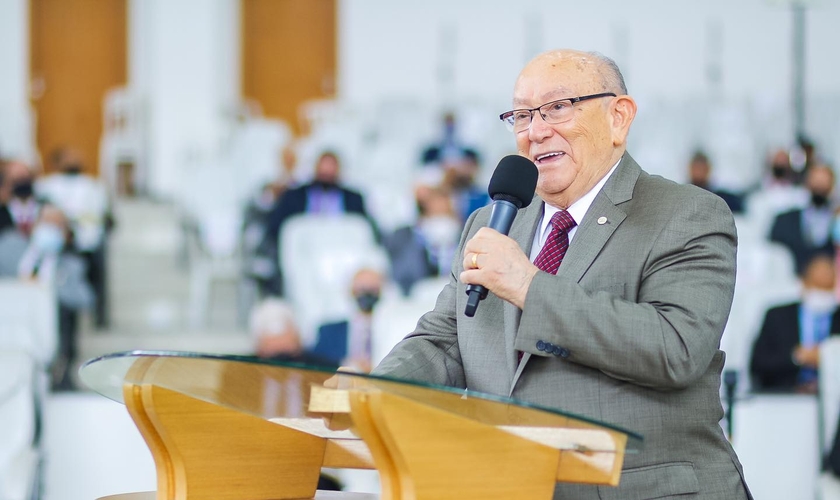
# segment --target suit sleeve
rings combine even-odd
[[[673,390],[687,387],[705,373],[718,350],[721,336],[730,310],[734,289],[736,240],[734,223],[730,211],[718,196],[693,195],[661,207],[672,214],[655,237],[647,255],[632,255],[632,249],[620,249],[628,259],[643,258],[635,301],[630,301],[605,291],[591,292],[569,278],[539,272],[533,280],[527,295],[515,345],[517,349],[541,356],[547,355],[534,347],[539,339],[566,349],[567,356],[563,362],[575,362],[598,370],[613,378],[661,390]]]
[[[456,312],[457,275],[460,270],[461,255],[476,214],[474,212],[466,223],[459,247],[453,259],[449,282],[438,296],[434,309],[421,317],[414,331],[399,343],[372,372],[372,374],[419,381],[460,388],[466,388],[466,381],[458,342]]]

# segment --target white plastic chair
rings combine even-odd
[[[808,395],[765,395],[754,396],[740,403],[735,410],[735,429],[732,439],[734,448],[743,466],[746,481],[755,499],[770,500],[813,499],[816,494],[820,466],[817,397]]]
[[[34,497],[40,485],[40,444],[37,439],[36,424],[39,414],[38,410],[42,393],[41,389],[38,363],[27,351],[0,349],[0,424],[0,491],[0,497],[4,500],[28,500]]]
[[[346,319],[352,309],[350,285],[353,274],[362,267],[370,266],[380,270],[385,268],[386,258],[383,251],[377,246],[370,223],[362,216],[347,214],[328,216],[303,214],[290,218],[282,227],[280,237],[280,264],[283,275],[285,294],[298,315],[303,344],[309,348],[313,345],[318,324]]]
[[[45,369],[53,360],[56,354],[58,342],[57,300],[52,289],[40,283],[22,281],[15,279],[0,279],[0,349],[17,349],[31,355],[39,365]]]

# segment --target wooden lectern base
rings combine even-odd
[[[311,500],[379,500],[379,496],[372,494],[348,492],[325,491],[317,490],[315,497]],[[156,500],[156,492],[141,492],[139,493],[134,493],[115,495],[103,497],[97,500]]]

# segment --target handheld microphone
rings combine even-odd
[[[494,172],[489,183],[488,192],[493,202],[490,218],[487,226],[504,235],[508,234],[518,210],[529,205],[534,196],[538,175],[538,171],[534,163],[525,157],[517,155],[508,155],[501,159]],[[487,288],[481,285],[472,284],[467,286],[466,291],[468,298],[464,314],[469,317],[473,317],[480,301],[486,298],[488,292]]]

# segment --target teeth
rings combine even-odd
[[[566,154],[562,152],[554,152],[552,153],[545,154],[537,157],[537,161],[541,161],[544,159],[549,158],[555,156],[560,156]]]

